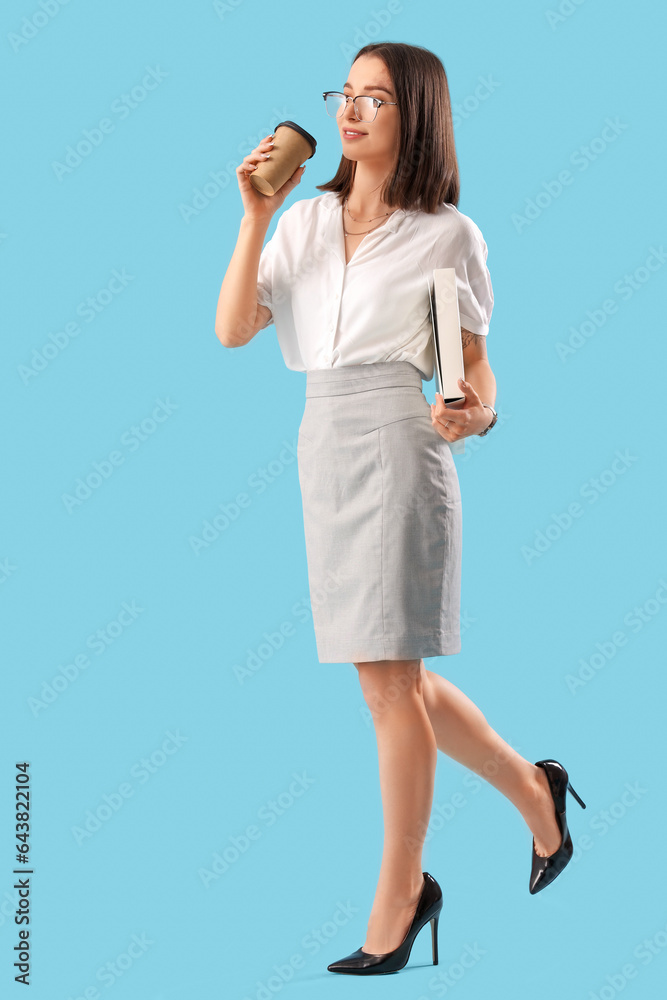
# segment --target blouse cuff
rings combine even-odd
[[[484,336],[488,335],[489,329],[489,323],[483,323],[468,316],[463,313],[460,313],[460,323],[461,327],[468,330],[472,333],[477,335]]]

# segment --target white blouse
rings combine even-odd
[[[478,226],[452,204],[443,203],[433,215],[419,210],[396,210],[377,229],[365,235],[346,265],[342,209],[337,192],[324,192],[313,198],[296,201],[279,216],[273,236],[264,246],[259,263],[257,301],[271,309],[272,315],[262,329],[273,322],[286,367],[300,371],[383,361],[406,360],[417,366],[426,382],[433,378],[434,362],[428,286],[433,268],[455,267],[461,326],[475,334],[487,336],[493,305],[493,292],[486,262],[488,249]]]

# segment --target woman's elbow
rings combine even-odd
[[[259,329],[257,317],[253,323],[246,320],[239,321],[231,328],[217,323],[215,326],[215,333],[221,343],[226,347],[230,348],[244,346],[255,336]]]
[[[239,343],[231,338],[226,330],[221,328],[216,325],[215,330],[216,336],[222,345],[229,348],[240,346]]]

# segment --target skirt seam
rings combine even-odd
[[[395,374],[384,371],[372,371],[361,374],[346,374],[338,376],[338,372],[351,366],[340,366],[339,368],[327,369],[312,369],[306,374],[310,376],[310,382],[339,381],[356,381],[379,378],[387,378],[391,379],[393,385],[412,384],[417,380],[413,377],[418,374],[417,370],[401,374],[401,377],[410,378],[409,383],[399,383],[395,381]],[[331,373],[335,373],[333,380],[329,377]],[[326,376],[318,380],[317,375]],[[423,381],[420,376],[419,381]]]
[[[346,392],[343,387],[349,382],[367,381],[358,379],[346,379],[345,382],[333,383],[333,384],[342,388],[335,388],[318,392],[316,387],[319,383],[312,383],[307,387],[306,398],[313,397],[344,395],[376,391],[383,388],[417,388],[420,392],[422,388],[414,382],[401,383],[400,385],[393,383],[385,385],[373,385],[363,389],[352,386]]]
[[[392,426],[393,424],[407,420],[422,419],[427,415],[424,412],[416,414],[410,414],[406,416],[397,418],[380,425],[376,428],[374,430],[378,431],[386,427]],[[360,438],[366,435],[360,434]]]
[[[382,629],[383,655],[386,654],[385,641],[385,606],[384,597],[385,581],[384,558],[384,468],[382,456],[382,449],[380,428],[376,428],[380,460],[381,502],[381,521],[380,544],[380,564],[381,586],[382,624]]]

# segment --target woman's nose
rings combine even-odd
[[[351,100],[347,100],[344,111],[343,110],[342,118],[350,123],[359,122],[357,117],[354,108],[354,102]]]

